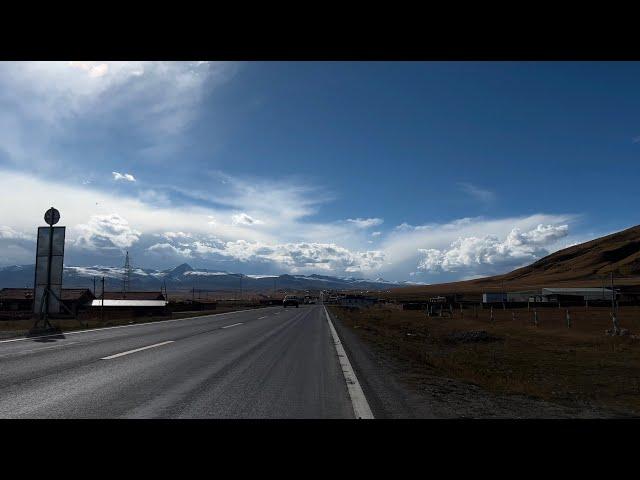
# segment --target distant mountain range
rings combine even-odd
[[[185,290],[196,289],[220,291],[239,291],[241,284],[243,291],[253,291],[272,292],[275,286],[278,290],[312,290],[325,289],[348,290],[383,290],[403,285],[403,282],[390,282],[380,278],[372,280],[350,277],[338,277],[319,275],[248,275],[203,269],[195,269],[185,263],[171,269],[159,270],[137,268],[132,270],[130,290],[159,290],[164,283],[168,290]],[[102,266],[83,267],[79,266],[65,266],[63,280],[64,288],[79,287],[93,288],[93,282],[96,277],[97,290],[100,289],[101,278],[105,276],[105,290],[117,290],[122,288],[123,276],[123,268]],[[11,287],[33,287],[35,265],[17,265],[0,268],[0,288]]]

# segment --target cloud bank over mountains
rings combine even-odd
[[[520,267],[530,263],[550,253],[545,247],[568,235],[568,225],[545,225],[539,224],[536,228],[527,232],[522,232],[517,228],[512,229],[503,241],[497,235],[474,236],[456,239],[447,249],[418,249],[422,256],[418,264],[418,269],[431,272],[446,271],[471,270],[484,267],[497,268],[501,270]]]
[[[253,176],[217,171],[212,153],[212,167],[197,169],[197,182],[185,172],[182,151],[190,142],[184,139],[204,113],[201,103],[232,81],[242,65],[222,62],[5,62],[0,65],[0,185],[6,202],[0,202],[0,265],[32,264],[35,254],[35,232],[46,209],[53,205],[61,211],[61,225],[67,225],[66,260],[73,265],[122,265],[124,251],[130,251],[135,265],[151,268],[168,268],[188,260],[198,267],[258,274],[293,273],[353,274],[371,278],[380,277],[398,280],[440,281],[454,276],[485,275],[528,263],[577,239],[568,234],[576,220],[573,215],[541,213],[519,217],[496,218],[476,217],[420,225],[392,222],[387,215],[377,216],[375,203],[364,212],[347,211],[349,204],[326,212],[340,196],[323,185],[321,177],[305,178],[259,173]],[[498,200],[493,192],[462,181],[458,188],[468,196],[489,206]]]

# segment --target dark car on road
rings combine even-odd
[[[283,307],[285,308],[288,306],[295,306],[297,309],[299,306],[299,302],[296,296],[286,296],[283,301]]]

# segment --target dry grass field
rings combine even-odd
[[[420,382],[420,376],[439,376],[458,379],[477,385],[495,393],[522,394],[573,407],[591,406],[625,414],[640,415],[640,336],[611,337],[604,334],[612,325],[608,308],[576,307],[570,309],[572,326],[567,328],[564,308],[538,308],[538,327],[533,325],[533,312],[526,309],[494,309],[494,321],[490,322],[490,311],[477,309],[477,319],[473,310],[455,311],[453,318],[427,317],[425,311],[407,311],[378,307],[356,311],[329,306],[342,322],[375,348],[399,361],[408,377]],[[640,307],[620,307],[619,325],[634,334],[640,334]],[[487,334],[472,334],[481,331]]]

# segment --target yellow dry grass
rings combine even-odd
[[[408,376],[419,381],[420,375],[436,375],[463,380],[497,393],[523,394],[571,406],[589,405],[632,414],[640,413],[640,340],[634,337],[611,337],[605,335],[605,330],[612,327],[608,308],[570,308],[572,327],[567,329],[564,309],[550,308],[538,309],[538,327],[533,325],[533,313],[525,308],[510,310],[494,309],[494,323],[490,321],[490,310],[477,310],[477,319],[472,310],[456,311],[453,318],[427,317],[424,311],[405,311],[382,308],[374,308],[357,312],[335,307],[330,307],[344,324],[353,329],[366,341],[400,361]],[[620,326],[640,334],[640,307],[622,307],[619,313]],[[463,343],[450,340],[451,334],[483,330],[501,340],[487,343]]]

